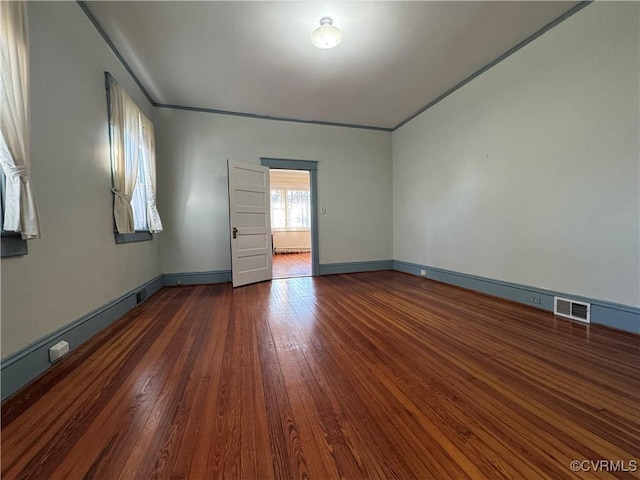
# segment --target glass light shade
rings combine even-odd
[[[311,36],[311,41],[316,48],[325,49],[333,48],[341,42],[342,38],[342,33],[339,28],[334,26],[325,24],[315,29]]]

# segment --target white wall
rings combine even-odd
[[[153,113],[149,104],[75,2],[28,2],[31,53],[32,179],[36,190],[43,238],[28,241],[28,256],[2,259],[2,353],[4,357],[87,313],[160,274],[158,241],[116,246],[114,239],[104,71],[110,71],[149,116]]]
[[[636,306],[640,305],[639,80],[639,4],[635,2],[597,2],[590,5],[393,133],[394,251],[395,259]]]
[[[230,270],[230,256],[228,214],[227,159],[258,164],[260,157],[268,157],[318,161],[318,201],[328,212],[319,216],[319,242],[320,264],[329,263],[392,259],[392,241],[391,133],[385,132],[285,122],[159,108],[156,112],[156,127],[159,187],[159,205],[165,228],[161,246],[162,268],[164,273]]]
[[[302,252],[311,250],[311,234],[310,230],[299,230],[295,231],[272,231],[273,239],[273,245],[277,252]]]

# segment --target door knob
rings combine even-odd
[[[233,238],[235,239],[237,238],[237,234],[238,230],[236,227],[233,227]]]

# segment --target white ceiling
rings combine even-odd
[[[310,186],[310,175],[308,171],[283,170],[279,169],[269,169],[270,181],[271,188],[278,187],[292,187],[290,186],[299,187],[303,190],[309,190]]]
[[[85,4],[156,103],[315,121],[393,128],[432,101],[570,9],[579,2],[541,1],[496,1],[492,2],[432,1],[360,2],[327,3],[306,1],[280,2],[95,1]],[[319,50],[310,43],[310,35],[322,16],[330,16],[343,33],[343,42],[333,50]]]

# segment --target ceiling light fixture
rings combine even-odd
[[[341,42],[342,38],[342,31],[333,25],[333,20],[329,17],[322,17],[320,20],[320,26],[314,30],[311,36],[311,41],[316,48],[325,49],[333,48]]]

